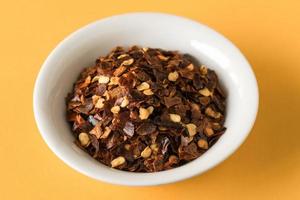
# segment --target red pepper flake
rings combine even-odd
[[[216,73],[205,66],[198,63],[193,57],[186,54],[182,55],[177,51],[170,51],[154,48],[141,48],[136,45],[127,50],[121,47],[116,47],[106,56],[98,58],[94,66],[84,69],[75,83],[73,89],[66,99],[66,117],[71,126],[72,131],[75,137],[75,144],[85,151],[98,161],[108,166],[121,170],[136,172],[155,172],[178,167],[197,158],[207,151],[221,136],[227,130],[224,126],[226,106],[225,102],[226,96],[219,83]]]

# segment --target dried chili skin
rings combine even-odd
[[[152,172],[166,170],[180,166],[197,158],[207,151],[221,136],[227,130],[224,126],[226,106],[225,102],[226,96],[219,83],[215,72],[200,64],[191,56],[177,52],[154,48],[141,48],[136,45],[127,50],[122,47],[116,47],[107,56],[98,58],[94,66],[86,68],[82,71],[72,90],[66,98],[67,119],[76,139],[75,143],[98,161],[106,165],[117,169],[134,172]]]

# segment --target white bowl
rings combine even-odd
[[[43,138],[53,152],[68,165],[80,172],[90,177],[103,181],[116,184],[141,186],[146,185],[156,185],[179,181],[202,173],[222,162],[240,146],[250,132],[256,117],[258,106],[258,89],[255,76],[248,62],[239,50],[226,38],[203,24],[184,18],[167,14],[153,13],[130,13],[103,19],[88,25],[73,33],[64,40],[53,50],[44,63],[35,82],[33,107],[36,121]],[[92,66],[99,55],[106,55],[114,46],[130,46],[132,45],[147,46],[179,51],[193,55],[202,63],[215,70],[228,95],[227,102],[227,112],[225,124],[227,130],[214,146],[199,158],[183,166],[166,171],[151,173],[138,173],[128,172],[112,169],[97,162],[87,154],[74,145],[74,138],[65,117],[65,98],[82,69],[88,66]]]

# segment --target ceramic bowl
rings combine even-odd
[[[223,161],[237,149],[247,137],[254,123],[257,113],[259,96],[255,76],[247,60],[235,45],[223,36],[205,25],[185,18],[167,14],[155,13],[130,13],[102,19],[86,26],[73,33],[61,42],[50,54],[42,66],[35,83],[33,104],[35,119],[42,137],[53,152],[68,165],[79,172],[95,179],[115,184],[140,186],[164,184],[179,181],[205,172]],[[65,98],[82,69],[93,65],[97,57],[105,55],[116,46],[128,46],[132,45],[161,48],[169,50],[178,50],[182,53],[191,54],[203,64],[216,71],[221,83],[227,94],[227,109],[225,125],[227,129],[225,133],[212,148],[200,157],[189,163],[177,168],[160,172],[148,173],[140,173],[128,172],[112,169],[98,162],[74,145],[74,138],[65,117],[66,108],[65,103]]]

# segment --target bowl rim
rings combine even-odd
[[[238,48],[228,39],[224,36],[217,32],[211,28],[205,25],[200,22],[196,21],[183,17],[175,15],[163,13],[155,12],[129,12],[131,13],[126,13],[107,17],[97,20],[82,27],[75,31],[69,35],[64,39],[53,49],[44,62],[41,67],[36,79],[34,87],[33,96],[33,110],[36,123],[39,131],[43,139],[48,146],[55,155],[59,157],[62,161],[72,168],[81,173],[92,178],[114,184],[137,186],[157,185],[171,183],[186,179],[197,175],[207,171],[219,164],[225,160],[237,150],[245,140],[249,134],[251,130],[254,125],[258,110],[259,102],[259,92],[256,78],[252,68],[247,60]],[[248,66],[250,73],[249,75],[253,80],[254,93],[256,93],[254,97],[255,101],[253,105],[254,113],[240,140],[236,142],[235,146],[221,156],[209,165],[205,169],[192,171],[191,169],[188,173],[173,176],[168,179],[160,179],[146,180],[142,182],[132,182],[126,181],[122,179],[119,180],[115,179],[110,179],[109,176],[96,176],[83,169],[69,160],[64,157],[58,149],[53,147],[53,144],[49,140],[47,135],[49,131],[45,129],[43,120],[41,117],[40,112],[38,108],[39,100],[38,92],[42,84],[44,72],[49,65],[50,60],[54,57],[55,52],[60,49],[70,40],[78,34],[80,34],[86,31],[88,27],[96,26],[104,22],[109,21],[113,19],[115,20],[127,16],[133,16],[136,15],[150,15],[163,17],[168,18],[173,18],[173,20],[182,20],[188,22],[206,29],[215,35],[228,43],[230,47],[236,50],[238,54]],[[156,174],[156,175],[169,173],[170,171],[174,171],[180,167],[169,170],[164,171],[149,173],[145,174]],[[121,171],[121,172],[131,176],[135,176],[139,173]]]

